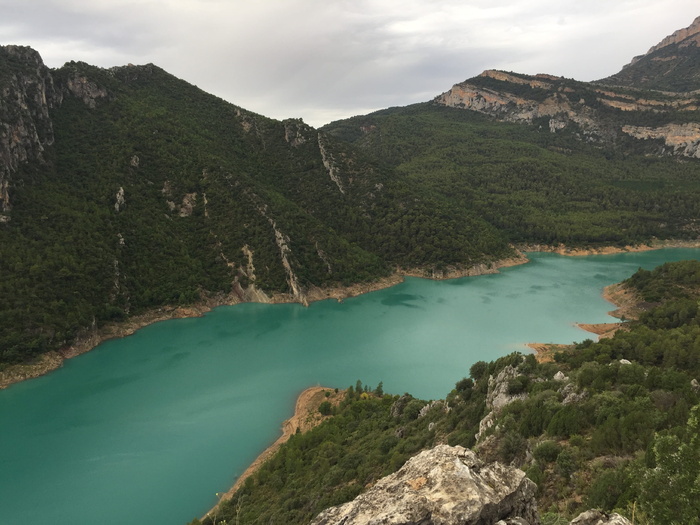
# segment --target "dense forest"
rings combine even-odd
[[[636,154],[625,143],[603,147],[581,141],[573,130],[554,133],[536,123],[530,126],[502,123],[474,112],[425,103],[403,108],[393,108],[331,124],[323,128],[329,134],[350,142],[377,157],[440,203],[469,210],[505,234],[510,242],[579,245],[603,244],[622,245],[641,242],[655,236],[685,238],[697,236],[694,220],[700,210],[696,196],[700,186],[697,161]]]
[[[638,320],[630,321],[612,338],[594,342],[588,339],[556,355],[553,362],[539,363],[533,355],[512,354],[490,363],[477,362],[444,400],[426,402],[405,394],[400,396],[383,393],[382,386],[372,387],[358,383],[349,387],[340,406],[319,408],[335,415],[307,433],[294,435],[253,477],[205,523],[307,523],[323,509],[350,500],[381,477],[397,470],[407,459],[419,451],[439,443],[472,447],[484,458],[519,466],[538,486],[538,502],[543,524],[565,523],[586,508],[615,510],[641,524],[699,523],[700,418],[700,317],[697,310],[700,297],[700,260],[665,264],[652,271],[640,270],[623,284],[637,295],[645,310]],[[495,381],[505,381],[511,402],[490,416],[492,425],[480,430],[480,421],[488,415],[487,396]]]

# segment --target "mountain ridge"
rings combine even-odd
[[[617,73],[595,82],[611,85],[635,87],[673,92],[694,92],[700,89],[700,74],[698,70],[700,50],[700,17],[698,17],[687,27],[676,31],[651,48],[644,54],[635,57]]]

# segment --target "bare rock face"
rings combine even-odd
[[[323,511],[311,524],[318,525],[342,524],[347,525],[468,525],[472,524],[487,525],[500,522],[533,525],[539,524],[535,498],[536,486],[521,470],[498,463],[483,464],[472,451],[458,446],[439,445],[412,458],[397,472],[378,481],[374,486],[351,502]]]
[[[509,381],[520,375],[515,367],[508,365],[501,370],[496,376],[489,377],[488,386],[488,390],[486,402],[487,408],[494,410],[498,410],[518,399],[526,399],[527,393],[513,395],[509,393]]]
[[[45,162],[44,149],[54,143],[53,128],[48,109],[58,102],[51,75],[38,53],[29,47],[9,45],[0,47],[0,62],[3,66],[0,76],[0,220],[11,208],[10,196],[11,178],[21,165],[33,162]]]
[[[488,382],[488,389],[486,401],[486,406],[490,411],[481,421],[479,427],[479,431],[476,436],[477,443],[483,438],[487,430],[495,424],[498,414],[502,408],[516,400],[528,398],[526,393],[514,394],[509,394],[509,381],[520,375],[515,367],[508,365],[501,370],[496,376],[490,376]]]
[[[596,510],[588,510],[580,515],[570,522],[570,525],[633,525],[630,521],[617,513],[609,514]]]

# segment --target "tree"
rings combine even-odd
[[[477,381],[483,377],[488,370],[488,364],[484,361],[478,361],[470,367],[470,376],[473,380]]]
[[[700,524],[700,406],[695,406],[691,411],[686,431],[685,439],[681,440],[675,435],[656,436],[653,446],[653,457],[656,467],[645,469],[641,480],[640,503],[656,523],[681,524]]]

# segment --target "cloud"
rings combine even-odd
[[[429,100],[457,83],[490,67],[528,73],[548,73],[586,80],[606,77],[675,30],[687,26],[697,14],[695,0],[615,0],[529,0],[430,0],[266,0],[254,3],[237,0],[195,0],[149,1],[105,0],[89,3],[79,0],[0,0],[0,42],[28,45],[37,49],[51,68],[70,60],[81,60],[103,67],[126,64],[153,62],[173,74],[238,105],[274,118],[301,117],[313,125],[386,107]]]

